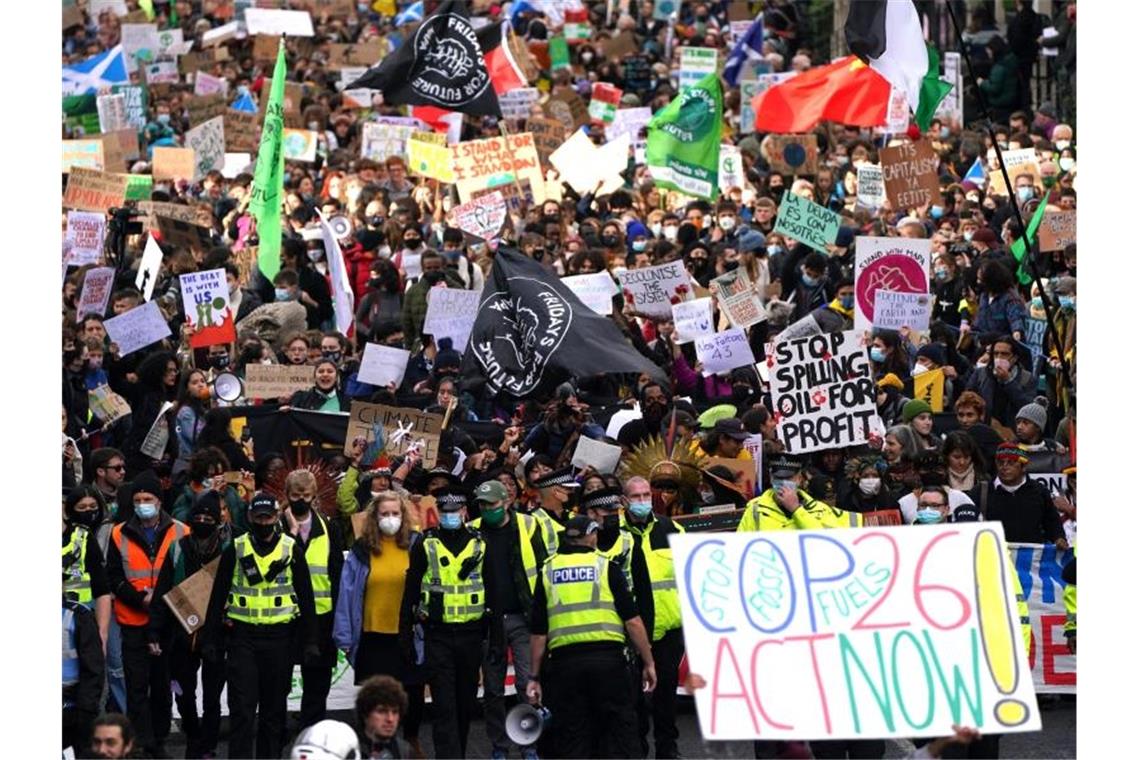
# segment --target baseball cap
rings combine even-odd
[[[474,497],[476,501],[491,503],[503,501],[510,497],[505,487],[497,480],[492,479],[482,482],[475,490]]]
[[[268,493],[260,493],[255,495],[251,502],[247,513],[251,516],[259,514],[276,514],[277,510],[277,499]]]
[[[741,441],[745,440],[751,436],[744,428],[740,419],[734,418],[728,418],[719,420],[714,424],[712,432],[715,434],[726,435],[736,440]]]
[[[586,516],[580,515],[571,518],[567,521],[564,532],[565,536],[571,538],[581,538],[597,531],[598,527],[597,523]]]

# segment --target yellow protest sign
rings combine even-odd
[[[934,413],[941,413],[944,409],[944,377],[941,369],[937,369],[914,376],[914,398],[926,401]]]
[[[438,180],[447,183],[455,183],[455,176],[451,166],[452,152],[445,144],[441,145],[417,139],[413,137],[407,141],[409,169],[413,174]]]

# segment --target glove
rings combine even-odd
[[[317,666],[320,662],[321,654],[319,646],[316,644],[309,644],[305,646],[303,654],[303,666]]]

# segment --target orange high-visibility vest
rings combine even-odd
[[[123,532],[123,523],[115,525],[111,532],[111,541],[117,545],[121,555],[125,577],[132,587],[144,594],[156,586],[158,575],[167,553],[173,544],[178,552],[177,542],[188,533],[186,526],[179,521],[173,519],[171,528],[167,530],[152,562],[144,548],[128,538]],[[117,598],[114,605],[116,619],[121,625],[138,626],[146,625],[149,621],[148,611],[133,608],[121,603]],[[159,599],[151,603],[161,603]]]

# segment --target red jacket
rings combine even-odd
[[[343,249],[344,257],[356,303],[361,301],[368,288],[368,281],[371,277],[370,264],[376,258],[373,253],[365,251],[363,247],[359,242],[354,240],[351,246]]]

